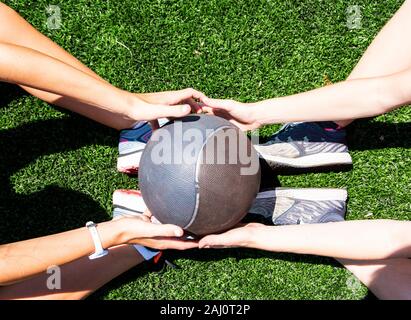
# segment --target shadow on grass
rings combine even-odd
[[[390,148],[411,148],[411,123],[392,123],[376,122],[371,118],[369,119],[365,119],[357,120],[347,128],[347,138],[350,151],[360,151]],[[269,141],[271,137],[261,137],[260,143],[264,143]]]
[[[245,259],[254,259],[265,258],[275,260],[280,260],[288,262],[298,262],[316,265],[333,265],[331,266],[342,268],[342,267],[337,261],[332,258],[323,257],[308,255],[302,255],[283,253],[276,253],[252,249],[236,248],[231,249],[207,249],[187,251],[179,252],[181,251],[171,251],[166,255],[171,259],[188,259],[205,262],[223,260],[227,258],[233,258],[239,261]]]
[[[411,123],[387,123],[371,121],[373,119],[365,119],[356,121],[348,127],[348,141],[350,150],[355,150],[359,151],[390,148],[411,148]]]
[[[8,130],[0,130],[0,215],[2,222],[0,226],[0,244],[8,243],[21,240],[55,233],[81,226],[88,220],[102,221],[107,219],[107,214],[99,204],[90,197],[82,193],[52,185],[47,187],[41,191],[26,195],[16,193],[10,181],[11,176],[18,171],[42,156],[71,150],[75,150],[84,146],[94,144],[113,145],[117,143],[117,134],[113,134],[112,130],[105,128],[86,119],[74,116],[61,119],[39,121]]]
[[[9,103],[14,100],[18,97],[27,96],[28,94],[27,92],[22,89],[18,86],[6,83],[0,83],[0,109],[5,108],[7,108]]]
[[[337,261],[331,258],[304,255],[300,255],[280,253],[275,253],[249,249],[237,248],[239,249],[204,249],[200,250],[194,249],[186,251],[174,251],[172,250],[164,252],[163,256],[168,260],[173,262],[178,259],[184,259],[193,261],[208,262],[220,261],[229,258],[233,258],[239,261],[245,259],[259,259],[263,258],[275,260],[280,260],[290,262],[298,262],[315,265],[329,265],[340,268],[343,268]],[[163,262],[156,264],[150,262],[139,266],[133,269],[110,282],[110,284],[105,286],[91,296],[90,299],[95,300],[103,299],[113,288],[118,288],[139,277],[151,272],[164,273],[171,267]]]

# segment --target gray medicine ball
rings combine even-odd
[[[139,184],[145,203],[154,216],[162,223],[169,223],[177,225],[194,235],[200,236],[224,231],[232,227],[242,220],[251,206],[259,190],[261,173],[258,156],[248,137],[235,126],[223,118],[207,115],[191,115],[168,123],[154,132],[142,155],[139,172]]]

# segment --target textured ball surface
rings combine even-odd
[[[140,164],[139,175],[139,184],[145,203],[154,216],[162,223],[170,223],[180,226],[187,231],[198,236],[224,231],[232,227],[242,220],[246,214],[257,194],[260,184],[260,170],[258,156],[247,136],[231,123],[221,118],[207,115],[192,115],[169,123],[154,132],[143,153]]]

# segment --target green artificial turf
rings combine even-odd
[[[40,30],[116,86],[136,92],[156,91],[194,87],[213,97],[224,97],[250,101],[295,93],[323,85],[327,76],[333,83],[345,78],[379,30],[401,5],[401,0],[357,0],[353,3],[342,0],[154,0],[55,0],[52,4],[61,6],[62,29],[47,30],[47,1],[8,0],[8,4]],[[137,188],[137,179],[116,172],[117,141],[118,133],[75,115],[58,110],[9,85],[0,85],[0,243],[6,243],[80,227],[88,220],[100,221],[109,219],[111,214],[111,195],[116,188]],[[180,270],[168,269],[158,272],[147,265],[135,268],[110,283],[90,298],[98,299],[361,299],[369,295],[365,287],[353,285],[351,275],[332,259],[284,254],[275,254],[249,250],[204,251],[171,253]],[[410,128],[411,108],[404,108],[388,115],[355,123],[349,130],[349,142],[355,168],[351,172],[278,177],[283,187],[346,187],[349,193],[348,219],[411,219],[410,183],[411,173]],[[360,5],[363,13],[362,29],[352,30],[346,28],[347,5]],[[278,126],[261,129],[263,136],[269,136]]]

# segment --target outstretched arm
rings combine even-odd
[[[78,229],[54,235],[28,240],[0,246],[0,285],[4,285],[20,281],[44,271],[49,267],[55,265],[62,265],[90,254],[94,251],[94,245],[89,231],[85,228]],[[177,237],[183,236],[183,230],[179,227],[171,225],[162,225],[151,223],[148,217],[143,216],[140,218],[127,218],[100,223],[97,228],[104,249],[130,243],[143,245],[162,250],[168,248],[181,250],[196,247],[197,243],[186,241],[180,241]]]
[[[16,45],[0,42],[0,80],[39,90],[75,100],[94,110],[87,113],[93,118],[93,114],[106,113],[105,122],[113,127],[118,127],[117,123],[110,123],[109,114],[123,117],[127,122],[140,120],[153,120],[164,117],[181,117],[191,112],[190,103],[177,106],[171,106],[159,103],[154,104],[144,98],[115,87],[94,77],[56,59],[32,49]],[[189,95],[182,95],[177,102],[188,100],[194,96],[201,97],[201,93],[191,90],[191,92],[186,91]]]
[[[306,120],[304,121],[342,120],[363,118],[375,116],[388,112],[396,108],[407,104],[411,102],[411,69],[392,75],[384,77],[354,80],[350,80],[292,96],[268,100],[257,104],[257,108],[261,110],[259,117],[260,121],[265,124],[284,121],[295,121]]]
[[[411,258],[411,221],[402,221],[376,220],[374,221],[351,221],[334,223],[290,226],[267,226],[256,224],[252,224],[232,230],[220,235],[212,235],[204,237],[199,244],[200,248],[239,247],[246,247],[278,252],[284,252],[325,256],[343,259],[362,260],[375,260],[393,258]]]
[[[336,121],[340,124],[345,125],[355,119],[380,115],[396,108],[411,103],[411,63],[410,58],[411,41],[404,35],[407,31],[411,31],[411,23],[409,17],[411,13],[411,1],[406,1],[373,42],[347,81],[307,92],[286,97],[267,100],[257,103],[245,104],[227,100],[204,99],[205,104],[211,107],[211,112],[229,119],[244,130],[253,129],[265,124],[299,121]]]
[[[390,111],[411,102],[411,68],[402,72],[390,76],[346,81],[295,95],[267,100],[255,103],[246,104],[230,100],[223,100],[204,98],[203,102],[211,111],[232,121],[245,130],[254,129],[267,124],[297,121],[334,121],[355,119],[376,116]]]
[[[108,110],[102,108],[94,103],[88,104],[69,96],[55,94],[47,90],[46,91],[40,90],[20,84],[22,88],[31,94],[47,102],[83,115],[101,123],[116,129],[123,129],[132,127],[137,120],[141,120],[141,116],[136,108],[140,105],[141,100],[152,105],[151,112],[161,111],[161,107],[174,105],[189,104],[196,112],[200,109],[198,104],[194,99],[201,97],[202,93],[192,89],[187,89],[163,93],[139,94],[134,95],[120,90],[121,94],[114,104],[110,104]],[[51,40],[39,32],[25,20],[16,12],[0,2],[0,43],[9,44],[30,49],[59,61],[78,70],[90,76],[103,83],[108,89],[101,98],[112,96],[113,90],[117,89],[112,86],[73,56],[66,51]],[[125,113],[120,110],[128,102],[123,100],[127,96],[136,101],[136,105],[132,104],[131,108],[126,108],[131,114]],[[74,78],[68,79],[66,74],[64,74],[65,79],[58,79],[59,82],[64,81],[78,82],[77,78],[83,76],[78,72],[74,72]],[[43,74],[44,79],[48,77],[47,68]],[[169,111],[179,113],[178,108]],[[160,104],[160,109],[155,106]],[[151,123],[156,125],[155,120]]]

